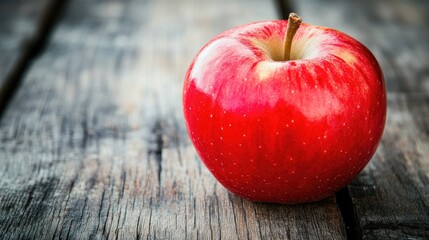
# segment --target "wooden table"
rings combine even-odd
[[[195,0],[176,1],[170,0],[2,0],[0,7],[0,239],[281,239],[429,239],[429,2],[421,0],[331,1]],[[388,90],[388,111],[387,124],[381,144],[369,165],[349,186],[330,198],[320,202],[300,205],[285,205],[249,202],[231,194],[218,184],[201,163],[186,133],[181,108],[181,92],[184,74],[191,60],[201,46],[216,34],[234,26],[257,20],[282,18],[291,10],[297,11],[306,22],[332,27],[348,33],[368,46],[380,62],[384,73]]]

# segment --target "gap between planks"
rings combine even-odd
[[[68,0],[50,0],[41,13],[36,25],[36,30],[34,34],[30,39],[26,41],[21,53],[19,55],[16,63],[6,75],[2,85],[0,87],[0,120],[5,109],[19,87],[22,79],[26,71],[31,65],[32,61],[37,58],[38,55],[42,53],[56,24],[59,20],[64,10]]]

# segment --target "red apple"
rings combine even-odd
[[[285,57],[285,33],[288,20],[257,22],[234,28],[219,35],[206,44],[195,57],[186,74],[183,92],[183,107],[188,133],[201,159],[216,179],[228,190],[244,198],[255,201],[286,203],[297,203],[315,201],[328,197],[351,182],[369,161],[376,150],[384,129],[386,113],[386,91],[382,72],[376,60],[369,50],[355,39],[337,30],[302,23],[293,39],[289,58]]]

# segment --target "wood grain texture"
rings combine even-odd
[[[416,94],[412,95],[393,93],[388,95],[388,113],[386,127],[382,141],[374,158],[364,171],[349,187],[350,194],[357,214],[360,231],[367,239],[379,239],[384,236],[396,237],[400,239],[429,239],[429,130],[429,94]]]
[[[0,124],[0,239],[34,238],[39,239],[143,239],[344,239],[345,232],[338,206],[334,197],[318,203],[291,206],[248,202],[230,194],[218,184],[201,163],[186,134],[181,109],[181,93],[183,78],[188,65],[200,47],[215,35],[233,26],[257,20],[275,18],[272,2],[240,0],[202,1],[132,1],[75,0],[71,2],[44,53],[35,61],[2,118]]]
[[[51,13],[54,0],[5,0],[0,2],[0,91],[0,108],[3,108],[8,95],[13,88],[34,53],[41,38],[44,33],[47,18]]]
[[[427,29],[429,22],[429,1],[398,1],[392,0],[351,2],[333,0],[322,2],[313,0],[297,2],[297,6],[304,20],[319,25],[323,25],[339,29],[355,37],[367,45],[376,56],[383,69],[388,90],[388,113],[386,126],[382,141],[372,161],[353,183],[349,187],[349,192],[356,219],[357,231],[363,239],[429,239],[429,106],[429,33]]]

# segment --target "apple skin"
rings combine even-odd
[[[369,50],[355,39],[337,30],[302,23],[293,40],[290,61],[282,61],[283,43],[287,20],[278,20],[251,23],[227,31],[214,38],[201,49],[192,62],[186,74],[183,92],[183,108],[187,129],[193,144],[202,160],[213,175],[226,189],[239,196],[254,201],[285,203],[299,203],[317,201],[328,197],[351,182],[367,164],[376,150],[383,132],[386,118],[386,91],[383,75],[378,63]]]

